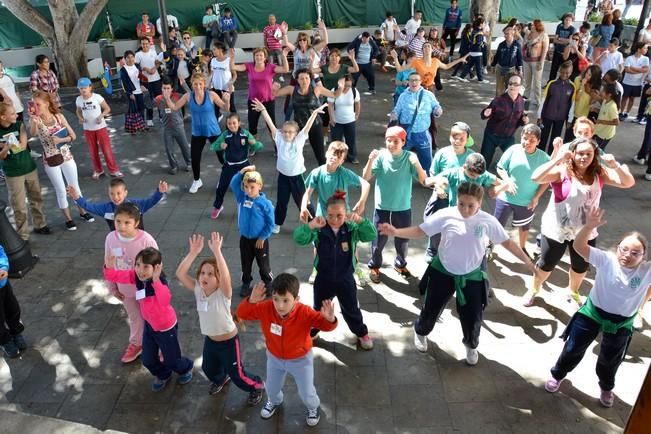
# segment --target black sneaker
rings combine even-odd
[[[274,415],[276,411],[282,404],[275,405],[268,400],[267,401],[260,413],[261,418],[265,420],[270,418]]]
[[[178,167],[173,167],[169,169],[168,172],[171,175],[175,175],[178,171]]]
[[[306,424],[311,427],[315,426],[319,423],[320,419],[320,408],[318,407],[315,409],[308,409],[306,419]]]
[[[73,220],[70,220],[65,222],[66,227],[68,231],[76,231],[77,229],[77,227]]]
[[[94,222],[95,220],[93,216],[89,213],[87,212],[85,213],[80,215],[80,219],[81,218],[87,222]]]
[[[263,397],[263,393],[264,389],[259,389],[250,393],[247,399],[247,405],[251,406],[255,406],[260,403]]]
[[[47,225],[40,228],[36,228],[34,229],[34,233],[44,235],[48,235],[52,233],[49,227]]]
[[[227,383],[231,380],[229,376],[226,376],[224,380],[219,384],[213,383],[211,382],[209,389],[209,395],[214,395],[220,392]]]
[[[13,341],[14,340],[11,340],[6,343],[2,345],[0,345],[2,348],[5,355],[10,358],[14,358],[18,356],[20,352],[19,349]]]
[[[18,334],[18,335],[13,336],[13,342],[20,351],[23,351],[27,349],[27,344],[22,334]]]

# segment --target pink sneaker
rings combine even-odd
[[[609,408],[613,406],[615,397],[613,391],[611,390],[607,391],[603,390],[601,390],[600,399],[600,403],[605,407]]]
[[[122,363],[130,363],[134,361],[139,357],[142,352],[142,347],[134,344],[129,344],[124,353],[121,359]]]
[[[545,386],[545,390],[551,393],[554,393],[558,391],[563,380],[564,379],[558,380],[557,380],[553,377],[551,377],[546,381]]]
[[[360,347],[365,350],[369,350],[373,349],[373,341],[369,334],[366,335],[359,338]]]
[[[223,209],[223,206],[219,208],[215,208],[213,207],[210,217],[214,220],[218,218],[220,214]]]

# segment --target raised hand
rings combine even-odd
[[[349,51],[348,49],[348,58],[351,59],[355,59],[355,51],[354,49],[350,49]]]
[[[208,242],[208,245],[211,251],[216,255],[220,253],[221,253],[221,249],[223,244],[223,237],[220,233],[216,232],[212,232],[211,234],[211,238]]]
[[[308,223],[309,220],[313,218],[313,217],[307,208],[301,208],[301,210],[299,216],[300,221],[304,223]]]
[[[597,228],[607,223],[603,218],[605,211],[597,207],[593,207],[586,211],[586,221],[585,225],[592,228]]]
[[[371,161],[372,161],[376,160],[379,156],[381,151],[376,149],[373,149],[369,154],[368,160]]]
[[[158,187],[158,191],[161,193],[166,193],[168,190],[168,185],[166,181],[160,180],[159,183]]]
[[[323,114],[327,108],[328,107],[328,103],[326,102],[314,110],[316,112],[319,114]]]
[[[326,226],[326,220],[323,216],[318,216],[316,217],[310,221],[309,226],[312,229],[318,229],[322,228]]]
[[[196,256],[203,250],[204,244],[204,238],[202,235],[198,234],[194,234],[190,236],[189,241],[189,253]]]
[[[249,302],[253,304],[258,303],[265,300],[266,296],[266,287],[264,282],[257,282],[254,286],[251,293],[249,297]]]
[[[323,300],[322,305],[320,312],[321,316],[329,322],[334,322],[335,320],[334,305],[331,299],[327,300]]]
[[[601,159],[606,166],[611,169],[616,169],[619,165],[619,164],[616,160],[615,156],[612,154],[605,154],[601,156]]]
[[[362,219],[362,218],[359,214],[355,213],[352,213],[348,214],[346,220],[355,223],[360,223]]]
[[[264,105],[260,100],[256,99],[253,99],[251,103],[251,107],[256,111],[261,112],[267,109],[265,107]]]
[[[153,272],[152,279],[154,282],[159,281],[160,281],[160,277],[162,272],[162,263],[158,264],[155,264],[153,267]]]

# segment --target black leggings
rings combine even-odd
[[[312,126],[308,133],[308,137],[316,159],[318,163],[318,165],[322,165],[326,163],[325,153],[323,128],[322,127],[321,122],[315,122]]]
[[[212,143],[216,140],[218,136],[212,136],[208,137],[204,136],[197,136],[191,135],[191,163],[193,174],[193,178],[195,181],[200,179],[200,172],[202,152],[207,140]],[[220,162],[223,163],[223,153],[217,152],[217,155]]]
[[[249,131],[252,135],[256,136],[258,132],[258,124],[261,114],[261,113],[257,111],[252,108],[252,101],[248,99],[247,103],[247,107],[248,123]],[[273,101],[262,102],[267,111],[270,117],[275,125],[275,100],[271,100]],[[272,140],[274,139],[272,136]]]
[[[541,253],[536,265],[543,271],[552,272],[561,260],[567,248],[569,247],[570,261],[570,266],[573,271],[579,274],[587,272],[589,268],[589,265],[582,256],[578,254],[573,247],[573,241],[566,241],[562,243],[541,235]],[[596,238],[588,241],[588,244],[593,247],[596,245]]]

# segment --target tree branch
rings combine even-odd
[[[85,42],[87,39],[93,24],[96,20],[102,10],[108,2],[108,0],[90,0],[83,9],[80,14],[72,34],[77,38],[81,38]]]
[[[4,6],[15,16],[22,22],[42,36],[47,39],[54,40],[55,34],[53,24],[25,0],[3,0]]]

